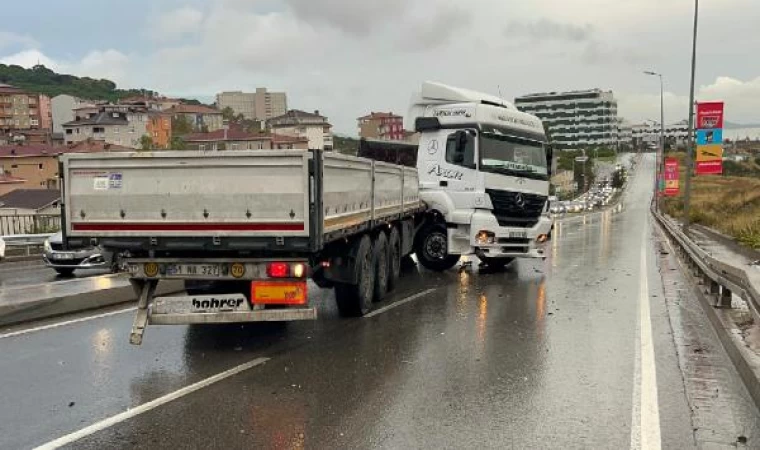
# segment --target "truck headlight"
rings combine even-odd
[[[51,253],[52,251],[52,247],[49,239],[46,239],[44,242],[43,247],[45,252],[47,253]]]
[[[482,245],[489,244],[493,244],[495,240],[495,233],[485,230],[480,230],[476,236],[476,242]]]

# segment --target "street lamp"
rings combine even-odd
[[[686,174],[684,200],[684,212],[683,225],[684,231],[687,231],[690,223],[690,205],[692,162],[692,156],[694,144],[694,101],[695,79],[696,53],[698,22],[698,17],[699,1],[695,0],[692,53],[691,68],[690,93],[689,108],[689,135],[688,146],[686,156]]]
[[[656,161],[655,186],[655,203],[659,208],[658,179],[658,175],[663,173],[665,146],[664,110],[664,86],[662,74],[652,71],[644,71],[643,73],[647,75],[659,77],[660,85],[660,90],[661,116],[660,123],[661,127],[660,144],[660,154]]]

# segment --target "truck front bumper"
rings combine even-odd
[[[480,257],[495,258],[546,258],[544,250],[545,244],[550,239],[553,222],[549,217],[542,215],[534,226],[529,228],[500,226],[495,216],[487,211],[476,211],[471,220],[470,237],[470,244],[475,250],[475,254]]]

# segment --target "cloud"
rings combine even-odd
[[[54,70],[60,70],[59,64],[45,55],[41,51],[34,49],[26,50],[1,58],[0,59],[0,63],[8,65],[17,65],[22,67],[29,68],[39,64],[45,65],[47,67]]]
[[[508,37],[524,37],[534,41],[558,40],[562,41],[579,42],[584,42],[588,41],[594,37],[594,28],[591,24],[578,25],[571,23],[563,23],[548,19],[541,19],[536,21],[511,21],[504,29],[504,35]]]
[[[349,34],[360,36],[366,36],[372,33],[376,28],[402,19],[411,1],[404,0],[363,1],[357,0],[285,0],[296,17],[304,22],[316,25],[326,25],[337,29]]]
[[[39,46],[39,43],[34,39],[29,36],[5,31],[0,31],[0,49],[11,47],[32,48]]]
[[[727,120],[735,122],[760,122],[760,112],[757,107],[760,102],[760,77],[745,81],[719,75],[713,82],[698,87],[695,94],[696,101],[724,101]],[[619,103],[619,114],[634,121],[641,121],[645,119],[655,119],[659,117],[660,100],[659,95],[623,93],[618,95]],[[688,95],[678,95],[666,91],[664,98],[666,119],[666,124],[688,119]]]
[[[187,34],[198,32],[204,17],[202,12],[194,8],[188,7],[184,7],[162,14],[155,25],[151,24],[151,31],[158,37],[172,39],[179,38]]]

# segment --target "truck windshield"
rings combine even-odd
[[[541,179],[547,179],[548,173],[545,149],[543,143],[509,136],[496,133],[482,132],[480,136],[480,146],[481,170],[489,172],[504,173],[510,175]]]

